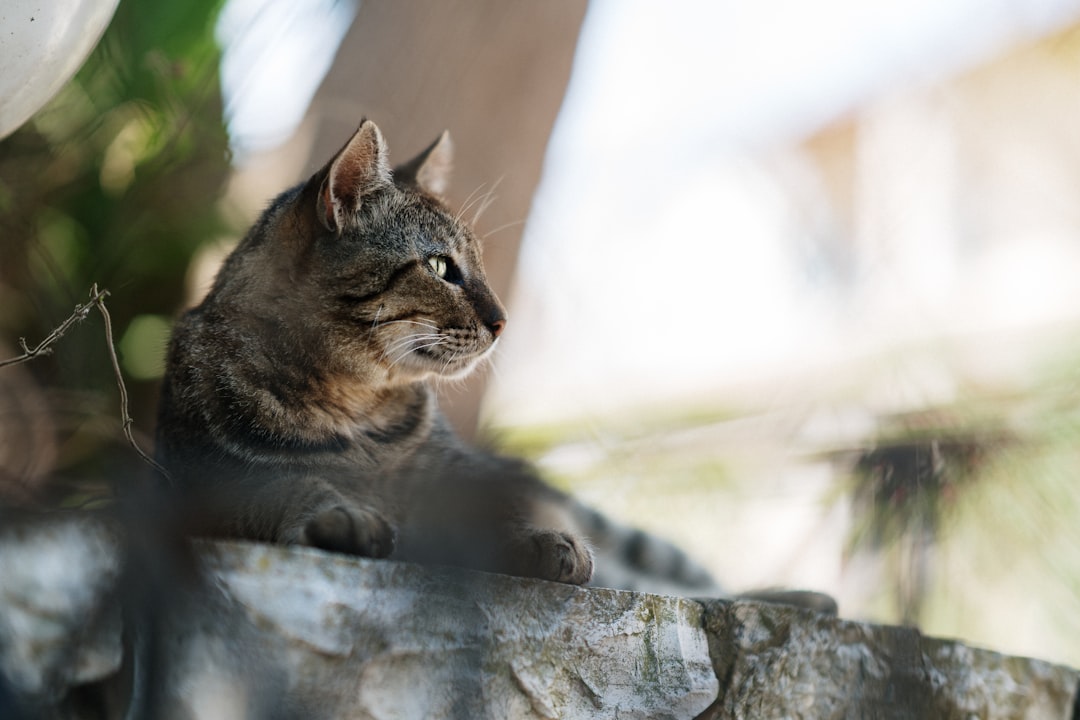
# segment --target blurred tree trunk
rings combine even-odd
[[[313,172],[342,145],[364,115],[376,121],[385,132],[395,164],[408,159],[436,138],[443,129],[450,129],[455,145],[455,163],[448,200],[451,208],[461,208],[469,198],[495,190],[495,199],[477,223],[478,236],[485,237],[485,263],[492,286],[502,299],[508,298],[523,228],[540,175],[547,142],[565,92],[587,0],[512,3],[505,0],[368,0],[363,3],[308,111],[304,129],[311,142],[306,171]],[[486,375],[476,372],[462,389],[451,389],[440,401],[456,428],[466,439],[475,436]],[[512,308],[508,333],[514,330]]]

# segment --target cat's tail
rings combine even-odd
[[[707,570],[682,550],[666,540],[638,529],[619,524],[573,499],[570,511],[578,531],[588,539],[594,553],[595,571],[590,586],[648,592],[659,594],[704,597],[723,596],[724,591]]]
[[[594,554],[595,570],[591,586],[700,598],[720,597],[790,605],[834,616],[838,614],[837,602],[830,596],[820,592],[780,589],[763,589],[732,595],[721,586],[704,567],[675,545],[661,538],[638,529],[618,524],[575,500],[571,500],[571,512],[580,533],[589,538]]]

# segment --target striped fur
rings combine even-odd
[[[505,312],[485,280],[478,243],[471,230],[439,201],[450,159],[450,141],[445,134],[418,157],[391,173],[383,138],[368,120],[322,170],[276,199],[226,261],[206,299],[178,322],[170,346],[158,427],[158,458],[171,472],[183,496],[198,504],[202,532],[284,543],[300,543],[361,555],[461,565],[584,585],[594,575],[589,536],[613,566],[600,574],[612,584],[630,584],[614,565],[664,576],[685,588],[708,588],[709,579],[677,550],[631,530],[620,529],[545,484],[527,464],[464,446],[452,433],[437,408],[429,384],[433,379],[465,375],[492,350],[505,323]],[[658,559],[668,567],[649,568]]]

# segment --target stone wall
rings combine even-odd
[[[0,530],[0,717],[99,717],[139,717],[194,718],[760,718],[1071,718],[1079,675],[1072,669],[924,637],[912,629],[855,623],[783,605],[723,600],[698,601],[347,557],[306,549],[235,543],[196,543],[191,553],[160,560],[131,560],[117,534],[86,518],[17,525]]]

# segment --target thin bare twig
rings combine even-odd
[[[29,348],[25,338],[19,338],[19,344],[24,354],[0,362],[0,368],[29,361],[40,355],[45,355],[51,353],[51,346],[63,336],[71,326],[84,320],[88,316],[89,312],[109,294],[107,290],[98,291],[95,284],[91,292],[90,300],[76,307],[70,316],[58,326],[43,340],[33,348]]]
[[[111,317],[103,301],[111,294],[107,289],[98,289],[96,282],[91,288],[89,301],[76,306],[72,314],[35,347],[30,349],[24,337],[18,340],[23,354],[0,362],[0,368],[26,362],[40,355],[50,354],[52,345],[62,337],[72,325],[85,320],[91,310],[97,308],[104,320],[107,347],[120,397],[122,426],[123,432],[128,442],[138,455],[166,480],[171,482],[171,477],[167,470],[155,461],[139,446],[132,433],[133,420],[130,416],[128,395],[119,364],[112,332]]]
[[[119,364],[112,332],[111,317],[104,303],[104,298],[110,295],[106,289],[99,292],[96,283],[91,288],[91,302],[96,306],[103,318],[105,328],[106,344],[120,396],[122,426],[123,432],[129,444],[139,456],[166,480],[171,482],[171,476],[166,469],[154,460],[139,446],[132,433],[133,420],[129,413],[128,393]]]

